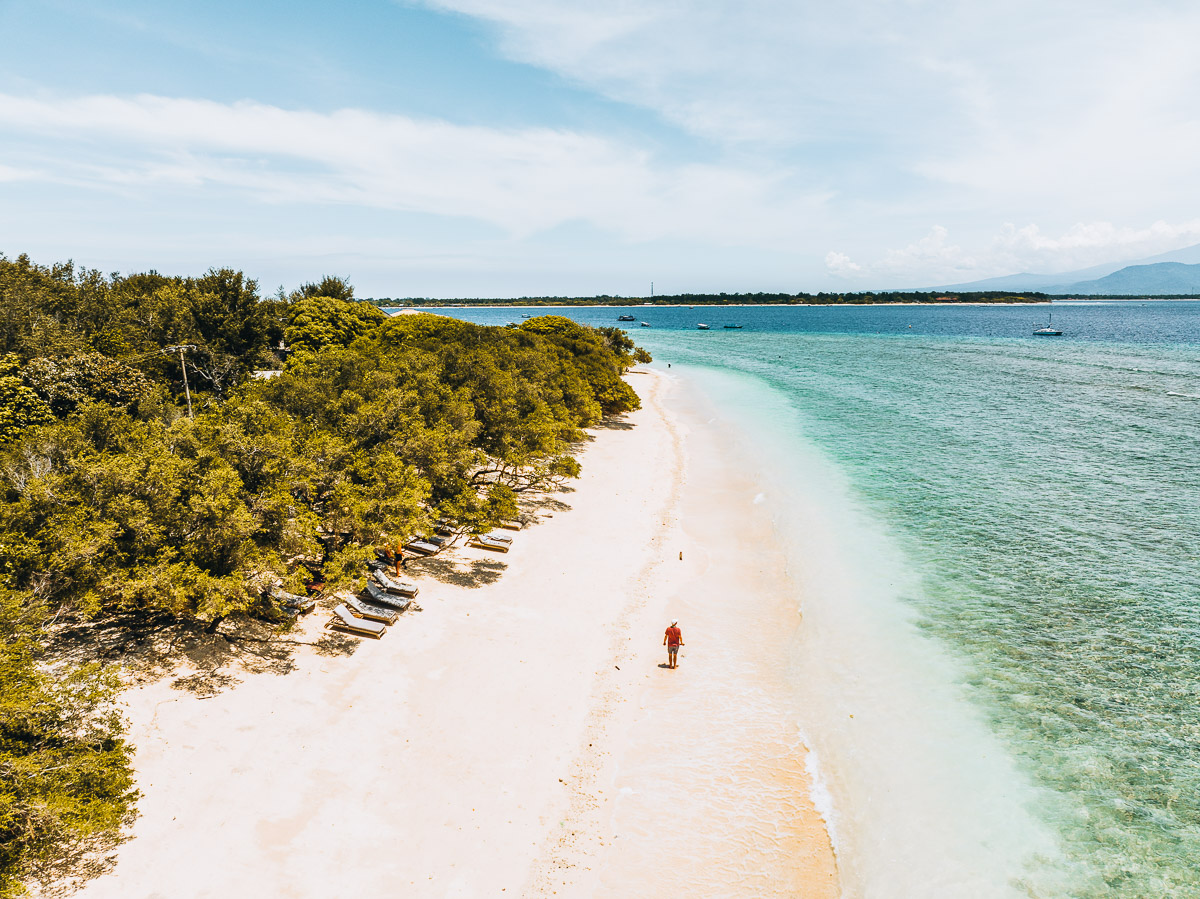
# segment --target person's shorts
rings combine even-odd
[[[678,645],[668,645],[668,651],[669,655],[676,655],[678,651],[679,647]]]

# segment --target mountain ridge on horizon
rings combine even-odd
[[[943,284],[931,289],[950,291],[975,291],[998,290],[1032,291],[1055,294],[1074,293],[1135,295],[1141,293],[1174,294],[1200,292],[1200,243],[1144,258],[1096,265],[1081,269],[1051,274],[1042,274],[1026,272],[952,284]]]

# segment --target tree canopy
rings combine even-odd
[[[112,705],[116,681],[96,667],[69,667],[51,677],[42,661],[44,623],[104,618],[188,623],[210,629],[245,616],[281,621],[283,613],[263,588],[279,582],[299,591],[315,569],[330,584],[356,582],[374,545],[426,533],[438,521],[451,521],[458,533],[481,532],[514,515],[519,494],[579,474],[573,448],[589,424],[640,405],[622,374],[647,357],[620,329],[593,329],[554,315],[531,319],[518,328],[491,328],[426,313],[391,317],[354,298],[352,286],[335,276],[265,300],[244,273],[218,268],[194,279],[147,273],[110,277],[65,264],[47,267],[0,257],[0,461],[0,812],[0,896],[11,894],[26,880],[62,875],[54,863],[109,844],[133,808],[128,749]],[[182,365],[187,365],[195,415],[184,413]],[[249,377],[263,367],[279,372],[269,380]]]

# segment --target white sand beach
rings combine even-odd
[[[158,897],[545,896],[832,897],[839,894],[836,862],[822,820],[812,805],[804,748],[786,708],[781,663],[800,623],[794,587],[787,582],[768,519],[677,382],[661,372],[641,371],[630,375],[644,405],[621,426],[598,429],[582,456],[583,476],[515,538],[508,554],[456,547],[457,569],[433,576],[413,564],[422,610],[404,614],[380,641],[362,640],[353,654],[324,654],[302,646],[290,674],[233,672],[238,680],[208,698],[172,687],[171,677],[127,693],[142,813],[112,872],[92,881],[81,894],[92,899]],[[678,670],[666,670],[662,629],[678,616],[685,644]],[[310,614],[298,639],[316,641],[327,614]]]

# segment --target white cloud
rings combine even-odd
[[[1194,98],[1200,93],[1200,58],[1193,46],[1200,29],[1200,6],[1169,0],[1134,4],[1121,0],[1018,0],[996,5],[967,0],[869,0],[846,5],[816,0],[619,0],[601,5],[586,0],[410,0],[481,19],[498,29],[502,51],[513,59],[548,69],[606,96],[654,110],[664,119],[720,146],[793,159],[810,182],[864,204],[921,204],[937,220],[972,210],[978,223],[986,216],[1024,220],[1183,217],[1200,186],[1194,160],[1200,152],[1200,127]]]
[[[44,168],[46,178],[77,185],[105,186],[134,192],[171,187],[184,191],[219,185],[268,202],[342,204],[458,216],[487,222],[514,236],[524,236],[573,221],[585,221],[630,239],[696,238],[723,244],[783,244],[795,239],[795,225],[822,202],[819,196],[781,189],[786,172],[725,165],[656,162],[641,148],[587,133],[544,128],[502,129],[470,126],[348,109],[325,114],[244,102],[230,104],[144,95],[133,98],[94,96],[60,100],[32,99],[0,94],[0,124],[8,133],[45,138],[38,151],[57,154]]]
[[[1200,242],[1200,218],[1188,221],[1174,224],[1159,220],[1144,228],[1119,227],[1110,222],[1076,223],[1058,236],[1045,234],[1036,224],[1029,224],[1019,228],[1010,223],[1004,225],[995,242],[996,249],[1022,259],[1051,258],[1060,261],[1074,257],[1094,261],[1097,255],[1106,260],[1146,256],[1175,248],[1182,244]]]
[[[862,271],[862,267],[847,255],[836,251],[829,251],[824,258],[827,271],[836,276],[843,276],[852,275]]]
[[[951,240],[948,228],[934,225],[926,235],[902,248],[885,250],[873,263],[854,263],[843,253],[831,252],[826,255],[826,267],[830,274],[862,284],[878,285],[885,277],[892,284],[919,285],[960,281],[1025,272],[1050,274],[1107,263],[1116,263],[1148,257],[1200,241],[1200,218],[1178,223],[1159,221],[1142,228],[1118,227],[1108,222],[1077,223],[1057,234],[1048,234],[1034,223],[1019,228],[1010,223],[1003,225],[999,232],[970,250]]]
[[[16,168],[0,164],[0,182],[11,182],[33,180],[38,177],[37,172],[33,170],[25,168]]]

